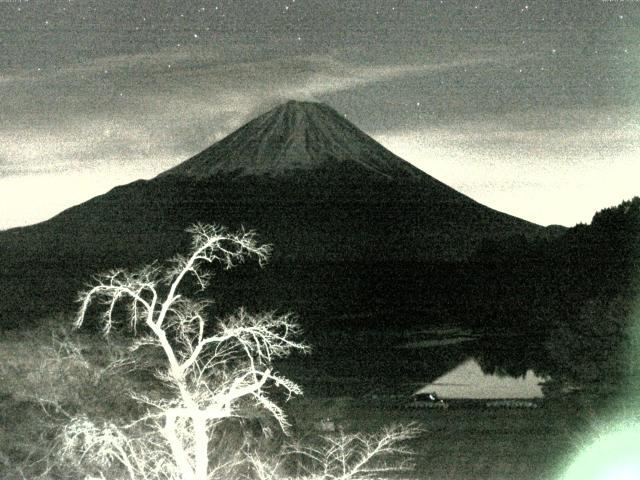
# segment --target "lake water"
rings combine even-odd
[[[386,330],[353,331],[325,330],[323,336],[316,335],[313,354],[297,359],[291,375],[305,385],[308,393],[323,396],[358,396],[370,394],[392,394],[407,397],[424,387],[429,392],[436,392],[441,398],[479,399],[510,398],[533,399],[543,396],[541,384],[550,370],[546,364],[547,355],[540,340],[531,334],[490,334],[452,327],[437,327],[418,331]]]
[[[532,370],[528,370],[523,376],[515,377],[505,375],[489,374],[484,373],[478,362],[474,358],[469,358],[451,370],[430,383],[419,389],[416,393],[436,393],[440,398],[447,399],[506,399],[510,398],[527,399],[541,398],[543,395],[541,385],[544,379],[536,376]]]

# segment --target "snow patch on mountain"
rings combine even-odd
[[[386,149],[347,120],[332,108],[322,103],[290,101],[263,114],[200,153],[162,174],[192,177],[203,179],[222,174],[238,176],[260,176],[279,177],[321,169],[325,171],[338,170],[360,171],[389,179],[425,177],[426,174]]]

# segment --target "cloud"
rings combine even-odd
[[[255,115],[288,98],[315,99],[333,93],[360,88],[365,85],[472,65],[499,61],[492,57],[469,58],[421,65],[358,65],[340,58],[338,52],[331,55],[278,56],[258,59],[252,62],[238,61],[229,52],[221,53],[219,49],[168,49],[149,55],[136,54],[105,57],[82,64],[73,64],[42,72],[22,72],[9,79],[8,99],[0,151],[19,170],[32,173],[67,167],[71,169],[87,163],[91,164],[116,156],[136,158],[146,155],[165,156],[173,153],[178,161],[217,140]]]
[[[571,223],[570,209],[553,218],[527,206],[527,196],[521,197],[522,192],[541,192],[577,174],[577,168],[561,173],[565,165],[589,163],[602,167],[609,157],[620,166],[640,142],[632,111],[618,107],[574,108],[553,105],[535,110],[516,99],[505,101],[500,111],[492,111],[500,97],[477,98],[478,91],[495,92],[495,82],[510,83],[500,76],[513,71],[514,64],[537,62],[537,58],[502,48],[478,49],[449,56],[427,54],[422,60],[402,64],[402,57],[386,62],[364,64],[351,52],[339,49],[321,53],[293,54],[289,51],[253,50],[250,56],[242,44],[217,46],[169,48],[152,53],[108,56],[85,62],[42,69],[7,72],[1,78],[5,95],[0,130],[0,181],[20,182],[21,188],[38,190],[43,177],[53,185],[66,185],[70,175],[83,175],[82,181],[93,186],[82,194],[57,188],[55,206],[69,206],[111,186],[141,178],[149,178],[199,152],[250,119],[289,98],[328,101],[393,150],[435,176],[475,198],[497,208],[509,204],[509,195],[521,199],[513,212],[542,223]],[[407,105],[415,105],[416,91],[430,112],[420,117]],[[513,182],[525,165],[530,173],[526,181]],[[32,197],[24,207],[36,211],[38,200]]]
[[[542,168],[546,165],[549,157],[562,159],[561,164],[582,164],[586,161],[605,160],[612,156],[637,150],[640,145],[640,126],[635,109],[618,107],[601,107],[573,109],[559,108],[510,112],[500,115],[488,116],[481,120],[462,121],[455,124],[455,128],[449,125],[441,128],[446,132],[446,144],[453,149],[472,150],[480,154],[490,156],[497,152],[506,157],[512,158],[514,163],[522,165],[522,161],[533,161]]]
[[[4,177],[0,177],[0,203],[3,207],[0,217],[0,230],[14,227],[27,225],[47,220],[61,211],[101,194],[105,193],[115,186],[132,181],[130,169],[120,168],[115,162],[111,162],[107,165],[78,169],[61,172],[40,172],[36,175],[16,175]],[[148,166],[141,164],[135,172],[135,178],[150,178],[153,174]]]
[[[348,91],[366,85],[458,67],[464,63],[492,61],[488,59],[470,59],[419,65],[363,65],[341,58],[340,53],[300,55],[265,55],[248,62],[233,55],[241,49],[239,45],[229,51],[218,49],[167,49],[151,54],[120,55],[93,59],[88,62],[35,70],[12,71],[3,76],[6,106],[0,125],[0,182],[4,198],[3,205],[13,205],[3,214],[2,227],[44,220],[58,211],[103,192],[116,185],[137,179],[152,177],[210,145],[257,114],[288,98],[315,99],[331,93]]]
[[[631,110],[594,109],[581,111],[558,109],[552,112],[521,112],[479,121],[470,121],[410,131],[398,131],[375,135],[376,139],[392,151],[447,184],[486,205],[543,225],[560,224],[571,226],[579,222],[588,223],[596,211],[604,207],[618,204],[621,200],[640,194],[636,179],[640,177],[640,129]]]

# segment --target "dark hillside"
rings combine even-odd
[[[188,237],[183,230],[194,222],[216,223],[232,228],[256,229],[262,241],[274,244],[273,266],[280,271],[292,264],[297,271],[329,263],[334,274],[327,277],[328,284],[318,290],[327,290],[337,311],[349,311],[352,305],[339,303],[341,298],[361,297],[361,282],[368,283],[359,273],[382,263],[397,293],[388,298],[407,298],[404,291],[421,293],[414,303],[431,305],[444,300],[429,293],[440,290],[437,283],[459,262],[464,262],[484,239],[499,240],[519,234],[528,238],[546,237],[546,229],[486,207],[461,194],[393,155],[326,105],[303,102],[289,102],[257,118],[208,149],[150,181],[139,181],[120,187],[66,211],[41,224],[0,233],[0,255],[3,290],[10,292],[2,303],[0,323],[10,324],[9,316],[21,323],[26,313],[45,313],[52,309],[69,306],[80,284],[94,272],[118,266],[129,267],[167,258],[184,249]],[[284,275],[267,299],[279,305],[292,298],[282,292],[302,291]],[[315,302],[303,292],[304,298],[293,299],[291,307]],[[332,280],[356,276],[342,285]],[[422,269],[434,273],[429,277],[416,274]],[[374,290],[388,284],[382,278]],[[362,303],[381,303],[372,297]]]
[[[498,241],[484,241],[473,260],[484,273],[483,295],[492,300],[478,314],[487,318],[486,324],[491,324],[490,318],[502,317],[496,327],[536,332],[545,346],[540,370],[552,376],[556,382],[548,387],[561,389],[568,385],[588,391],[615,390],[622,388],[640,388],[639,352],[640,342],[640,322],[638,306],[640,299],[640,197],[596,213],[589,225],[580,224],[568,230],[561,237],[532,241],[519,237]],[[506,358],[502,363],[503,368],[519,360]]]

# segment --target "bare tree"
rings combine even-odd
[[[241,309],[211,325],[208,319],[208,301],[190,299],[180,294],[188,277],[204,290],[211,281],[211,273],[204,267],[217,263],[228,270],[251,256],[264,265],[271,251],[268,246],[258,244],[253,232],[231,233],[220,227],[198,224],[188,230],[193,239],[189,255],[177,255],[166,268],[154,264],[135,271],[115,270],[97,277],[94,285],[80,295],[81,306],[76,321],[77,328],[82,325],[93,301],[103,308],[102,323],[104,334],[108,335],[119,322],[118,304],[127,306],[126,323],[135,335],[130,350],[131,354],[151,347],[161,353],[162,362],[155,374],[173,394],[154,399],[138,392],[133,394],[136,400],[148,406],[148,414],[126,425],[106,422],[100,425],[85,417],[76,417],[64,431],[64,451],[75,458],[90,459],[101,468],[119,463],[130,479],[155,479],[206,480],[216,477],[225,462],[214,468],[210,460],[209,443],[216,426],[225,418],[243,416],[246,403],[266,410],[286,433],[289,424],[281,408],[267,396],[269,384],[284,389],[288,396],[301,393],[300,386],[273,371],[272,360],[295,351],[306,351],[309,347],[296,339],[300,329],[291,316],[272,313],[251,314]]]
[[[416,437],[423,431],[414,424],[390,426],[375,434],[349,433],[340,432],[333,435],[329,434],[321,437],[321,443],[314,445],[290,445],[284,453],[284,457],[296,457],[298,468],[297,480],[353,480],[380,479],[392,474],[413,469],[413,464],[408,461],[413,453],[406,445],[406,441]],[[279,464],[255,456],[251,458],[256,476],[261,480],[277,480],[282,477]]]

